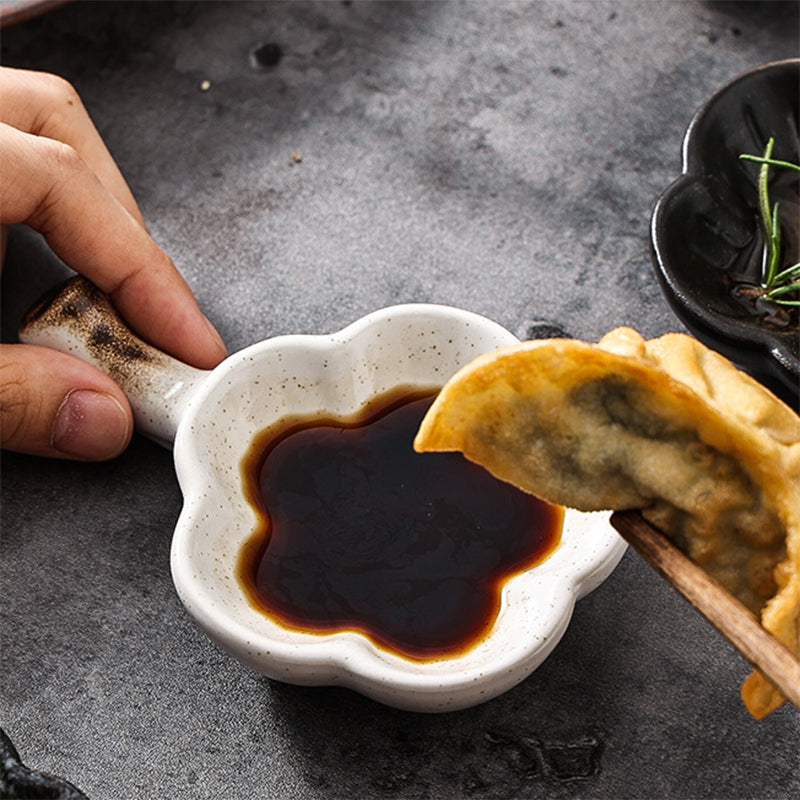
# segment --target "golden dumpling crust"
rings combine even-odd
[[[687,336],[674,333],[649,342],[627,327],[610,332],[598,345],[563,339],[519,343],[484,355],[461,370],[444,387],[424,419],[414,443],[418,451],[459,450],[498,477],[551,502],[583,510],[636,509],[760,617],[763,625],[796,653],[800,650],[800,419],[792,410],[723,358]],[[754,716],[761,717],[784,702],[780,694],[757,671],[743,683],[744,702]]]

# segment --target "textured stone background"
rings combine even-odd
[[[650,336],[681,329],[661,294],[649,262],[648,223],[653,203],[679,170],[682,132],[700,102],[745,68],[798,53],[798,4],[706,2],[565,2],[75,3],[2,32],[2,63],[58,72],[74,83],[136,194],[154,236],[172,256],[233,351],[277,333],[334,331],[377,307],[408,301],[442,302],[478,311],[524,337],[534,320],[547,320],[589,340],[625,323]],[[169,578],[169,541],[182,502],[168,453],[138,437],[124,455],[106,466],[80,465],[2,455],[2,616],[0,620],[0,722],[29,765],[65,776],[93,798],[359,798],[796,797],[800,791],[800,716],[788,706],[756,724],[739,704],[738,684],[749,668],[730,645],[631,552],[605,584],[579,604],[569,630],[554,654],[522,685],[486,705],[452,715],[424,716],[393,711],[345,690],[295,688],[260,678],[216,650],[183,612]],[[13,234],[2,284],[3,339],[11,340],[22,310],[66,271],[29,231]],[[252,54],[263,44],[279,44],[282,56],[276,65],[258,64]]]

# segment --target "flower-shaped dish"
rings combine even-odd
[[[608,515],[566,511],[560,541],[546,559],[509,579],[503,586],[500,610],[491,631],[468,650],[436,660],[414,660],[395,653],[352,630],[322,634],[286,628],[252,605],[237,577],[237,558],[259,524],[258,514],[243,493],[242,462],[256,437],[288,417],[350,418],[376,398],[398,389],[436,391],[460,368],[484,352],[518,341],[510,332],[482,317],[459,309],[425,304],[404,305],[376,311],[333,335],[289,335],[270,339],[233,354],[211,372],[196,371],[133,339],[117,319],[109,321],[110,307],[94,314],[103,301],[96,289],[78,282],[45,308],[33,311],[23,332],[27,341],[67,350],[112,373],[126,388],[139,429],[168,446],[174,439],[174,459],[185,503],[173,537],[171,562],[174,582],[181,600],[203,630],[226,651],[261,674],[292,684],[347,686],[387,704],[417,711],[447,711],[471,706],[491,698],[521,682],[549,655],[567,628],[576,601],[601,583],[613,570],[627,547],[608,523]]]
[[[294,684],[347,686],[388,705],[416,711],[447,711],[467,707],[495,697],[528,676],[556,646],[569,622],[575,601],[603,581],[624,553],[625,545],[608,525],[607,516],[566,512],[560,543],[545,561],[508,581],[503,590],[500,614],[487,638],[455,657],[421,661],[409,659],[382,647],[355,631],[320,634],[288,629],[251,606],[233,572],[237,556],[258,522],[253,509],[243,498],[238,460],[259,431],[291,413],[347,419],[372,400],[398,387],[438,388],[461,366],[491,348],[516,341],[512,335],[487,320],[459,310],[429,305],[408,305],[376,311],[333,336],[288,336],[257,344],[228,359],[192,398],[175,440],[176,468],[186,502],[173,538],[172,562],[174,582],[185,606],[211,638],[245,664],[270,677]],[[209,450],[222,457],[222,464],[207,457]]]
[[[661,195],[652,214],[651,233],[653,260],[662,288],[675,313],[694,335],[751,374],[793,407],[797,407],[800,390],[800,309],[777,305],[759,297],[764,239],[759,220],[757,177],[759,165],[740,159],[741,154],[761,155],[770,136],[775,140],[774,158],[799,163],[798,110],[800,103],[800,59],[793,59],[760,66],[736,77],[705,102],[692,119],[684,136],[682,175]],[[772,200],[780,203],[783,249],[787,259],[800,260],[798,172],[772,168],[770,190]]]

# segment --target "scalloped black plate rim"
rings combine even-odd
[[[768,72],[785,65],[795,65],[800,66],[800,58],[789,58],[759,65],[740,73],[728,81],[704,100],[691,119],[683,137],[681,153],[682,153],[681,175],[698,174],[702,172],[702,164],[696,165],[692,163],[692,142],[696,128],[705,116],[709,107],[715,99],[726,93],[732,87],[753,76],[763,72]]]
[[[715,312],[699,303],[692,297],[686,294],[678,283],[673,280],[671,274],[663,267],[665,260],[659,248],[659,237],[657,231],[663,206],[687,184],[696,180],[698,176],[691,174],[684,174],[670,185],[657,201],[651,220],[651,246],[658,266],[657,277],[665,288],[668,301],[679,316],[691,314],[691,325],[687,322],[687,327],[699,327],[707,339],[718,340],[721,335],[745,350],[767,353],[777,360],[789,376],[800,384],[800,364],[795,364],[793,355],[774,343],[774,338],[766,333],[761,333],[756,329],[749,329],[750,336],[743,336],[739,325],[729,317]],[[713,320],[714,326],[709,326],[708,319]]]
[[[777,383],[786,390],[780,393],[787,402],[792,401],[797,405],[797,398],[800,393],[800,363],[790,351],[772,334],[748,327],[746,335],[735,319],[717,313],[698,302],[684,291],[673,278],[661,249],[659,229],[662,224],[664,209],[670,200],[691,183],[700,180],[704,173],[703,166],[694,143],[696,132],[707,114],[712,103],[732,87],[757,74],[770,71],[785,65],[800,66],[800,58],[790,58],[763,64],[740,73],[706,98],[691,118],[683,138],[681,152],[682,156],[681,173],[658,198],[651,215],[650,240],[656,274],[669,303],[675,313],[691,332],[733,361],[747,364],[748,370],[775,391]],[[758,358],[769,357],[769,362],[762,366]]]

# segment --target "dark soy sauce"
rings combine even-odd
[[[285,429],[260,436],[243,462],[246,494],[259,513],[260,526],[241,552],[238,577],[252,605],[284,626],[308,632],[359,631],[382,646],[412,659],[427,660],[453,656],[473,646],[488,633],[499,612],[501,587],[508,578],[544,559],[559,541],[564,512],[497,479],[458,453],[414,453],[412,441],[433,397],[386,396],[361,417],[344,421],[319,419],[287,422]]]

